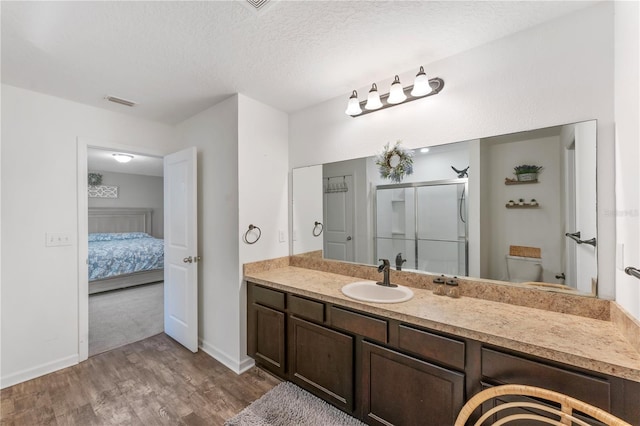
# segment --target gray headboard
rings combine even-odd
[[[141,232],[152,233],[152,209],[144,208],[89,208],[88,213],[88,233],[119,232]]]

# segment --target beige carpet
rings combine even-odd
[[[89,297],[89,357],[118,347],[144,339],[162,332],[164,328],[163,283],[156,283],[91,295]]]

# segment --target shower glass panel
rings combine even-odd
[[[393,265],[397,255],[401,254],[402,258],[408,260],[404,263],[403,268],[414,269],[416,264],[415,233],[415,193],[413,188],[390,188],[388,189],[378,189],[376,193],[376,203],[377,207],[376,216],[376,243],[377,253],[375,263],[380,258],[389,259]]]
[[[432,272],[436,271],[454,275],[467,275],[466,258],[466,243],[467,239],[466,222],[465,182],[455,184],[441,184],[416,187],[417,207],[416,221],[417,225],[418,259],[417,269]]]
[[[376,193],[376,235],[375,239],[376,259],[383,258],[389,259],[393,265],[397,255],[401,254],[403,259],[407,259],[402,268],[464,276],[468,273],[467,251],[466,200],[467,179],[454,180],[378,186]]]

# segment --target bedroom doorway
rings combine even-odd
[[[88,148],[87,153],[88,181],[88,272],[89,314],[88,355],[93,356],[158,334],[164,331],[164,173],[163,158],[100,148]]]
[[[163,273],[156,283],[161,283],[161,291],[156,290],[162,300],[163,331],[193,352],[198,351],[197,326],[197,281],[199,256],[197,250],[197,151],[192,147],[176,153],[167,155],[157,150],[118,145],[78,138],[77,149],[78,169],[77,189],[78,197],[78,320],[78,362],[86,360],[89,355],[89,271],[88,265],[89,216],[89,151],[95,149],[101,151],[111,151],[111,157],[117,152],[136,157],[154,157],[162,163],[163,177],[163,222],[162,231],[165,260]],[[151,291],[153,284],[142,283],[127,287],[128,290],[143,289]],[[109,330],[109,319],[118,316],[107,307],[108,314],[102,317]],[[132,225],[128,223],[125,228],[116,230],[125,233],[138,232],[127,228]],[[135,218],[128,221],[147,221],[136,211]],[[111,304],[122,308],[122,303],[112,301]],[[114,186],[105,182],[101,182],[102,186]],[[140,298],[146,299],[147,295],[135,295]],[[112,191],[108,187],[99,191]],[[108,295],[115,289],[102,293]],[[181,257],[185,252],[189,255]],[[123,193],[118,189],[118,195]],[[134,295],[132,291],[126,294]]]

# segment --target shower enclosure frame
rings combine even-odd
[[[375,186],[375,191],[373,197],[373,233],[374,263],[378,261],[378,194],[378,190],[395,189],[415,188],[432,186],[453,185],[464,184],[463,193],[468,195],[468,178],[459,178],[455,179],[448,179],[428,181],[379,185]],[[464,239],[465,267],[464,276],[468,276],[469,272],[469,235],[468,212],[465,208],[466,217],[464,221],[465,234]],[[419,241],[418,234],[418,226],[414,226],[414,239],[415,270],[419,271],[418,264]],[[418,204],[417,197],[414,203],[414,219],[417,224],[418,216]],[[427,273],[442,273],[438,271],[420,271]],[[462,207],[458,205],[459,211]]]

